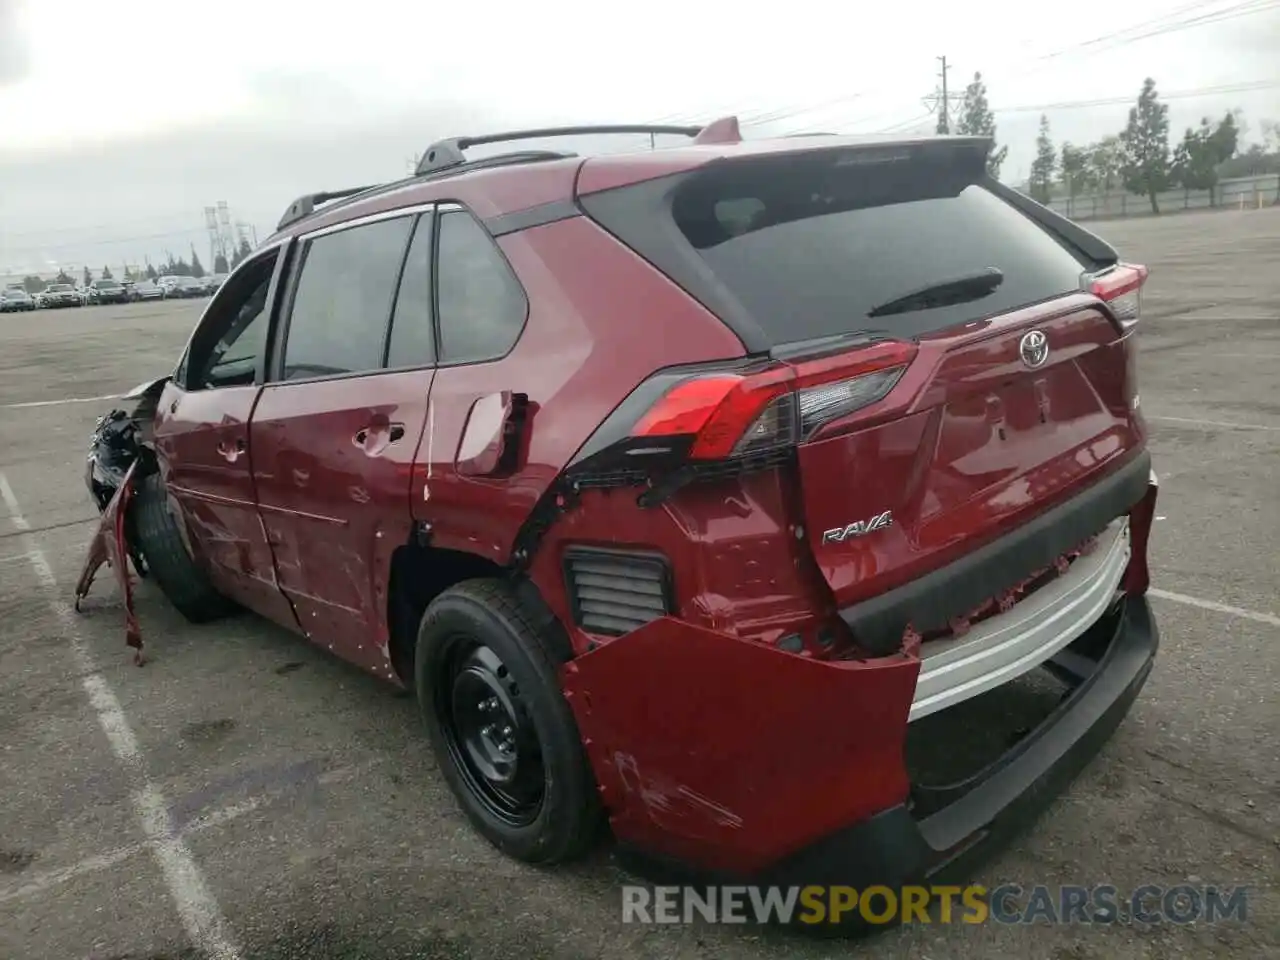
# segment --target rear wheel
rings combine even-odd
[[[148,575],[154,578],[167,598],[187,620],[198,623],[211,621],[227,615],[236,609],[235,604],[217,591],[187,549],[160,476],[154,472],[140,481],[133,505],[137,535],[137,546]]]
[[[548,864],[575,858],[587,850],[597,835],[602,818],[594,781],[571,710],[559,687],[556,655],[508,585],[496,580],[467,581],[442,592],[427,608],[420,625],[414,676],[421,710],[440,768],[468,818],[482,835],[509,856],[529,863]]]

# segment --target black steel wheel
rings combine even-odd
[[[526,826],[535,820],[544,796],[545,775],[537,733],[520,699],[520,691],[506,666],[491,648],[468,637],[456,635],[446,640],[449,650],[444,666],[435,679],[438,689],[434,700],[451,758],[474,793],[492,816],[514,826]]]
[[[557,636],[555,619],[531,609],[506,581],[481,579],[462,582],[436,596],[421,618],[414,662],[414,681],[424,722],[442,773],[466,816],[484,837],[509,856],[529,863],[548,864],[578,857],[596,840],[603,820],[595,783],[572,711],[560,688],[558,665],[568,658],[567,643]]]

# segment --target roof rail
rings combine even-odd
[[[337,199],[349,197],[376,188],[377,184],[322,192],[305,195],[292,202],[281,217],[276,229],[280,230],[310,215],[318,205]]]
[[[704,126],[644,125],[593,125],[543,128],[469,137],[449,138],[435,142],[424,152],[416,168],[416,175],[421,176],[456,167],[468,162],[463,152],[473,147],[498,143],[559,137],[608,134],[670,134],[690,137],[697,143],[740,142],[741,138],[736,117],[726,117]]]

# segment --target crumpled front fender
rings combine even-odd
[[[788,653],[665,617],[574,659],[563,668],[563,682],[618,841],[644,852],[706,869],[743,875],[755,873],[810,842],[908,799],[909,783],[904,762],[904,743],[920,662],[913,656],[899,655],[868,661],[822,661]]]
[[[141,666],[144,661],[142,640],[133,604],[132,581],[128,567],[130,552],[127,536],[128,525],[126,520],[134,492],[133,481],[138,465],[136,460],[128,469],[114,495],[102,512],[99,525],[89,546],[89,550],[75,589],[75,609],[80,610],[80,602],[87,594],[99,569],[105,563],[113,570],[125,606],[126,644],[135,649],[135,663]]]

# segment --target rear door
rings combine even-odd
[[[249,423],[261,389],[272,313],[288,248],[279,246],[258,254],[237,269],[204,313],[174,377],[160,396],[154,438],[165,473],[167,488],[180,515],[194,555],[207,566],[211,579],[221,591],[281,625],[297,629],[292,610],[277,588],[272,551],[257,513],[249,447]]]
[[[397,212],[302,236],[269,381],[255,411],[250,432],[259,509],[276,554],[281,589],[292,603],[305,634],[314,642],[367,669],[389,675],[386,593],[392,553],[410,539],[409,491],[414,453],[424,427],[433,374],[434,350],[428,296],[432,213],[429,208]]]

